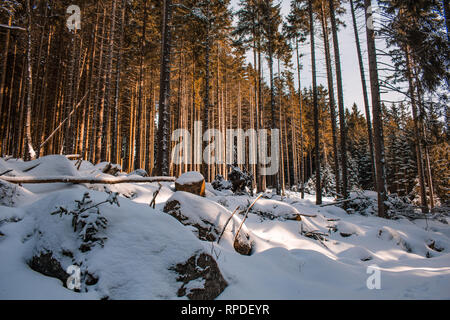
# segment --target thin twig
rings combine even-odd
[[[248,214],[251,209],[256,203],[263,195],[264,194],[260,194],[248,208],[244,217],[240,225],[238,230],[237,231],[235,238],[233,242],[235,242],[238,238],[239,234],[244,223],[248,216]]]
[[[219,244],[222,237],[228,224],[231,220],[237,211],[238,211],[239,207],[240,206],[238,206],[231,215],[226,222],[222,231],[218,239],[217,243]]]
[[[63,125],[72,115],[81,104],[88,95],[89,91],[87,91],[85,95],[78,103],[73,109],[70,113],[58,126],[43,143],[40,145],[38,150],[41,150],[59,130]]]
[[[0,176],[2,176],[8,173],[13,171],[13,169],[9,169],[9,170],[4,171],[6,172],[0,173]]]
[[[26,172],[25,173],[30,171],[39,166],[41,164],[40,162],[26,169],[22,170],[22,172]]]

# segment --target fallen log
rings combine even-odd
[[[300,212],[298,215],[302,217],[315,218],[318,216],[316,215],[302,214]]]
[[[68,155],[65,155],[65,157],[69,160],[78,160],[82,158],[83,157],[79,154],[72,154]]]
[[[176,177],[132,177],[79,177],[68,176],[30,177],[9,177],[1,176],[0,179],[14,184],[35,184],[58,183],[63,183],[82,184],[86,183],[91,184],[109,184],[132,183],[142,183],[165,182],[174,182]]]

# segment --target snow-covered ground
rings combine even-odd
[[[195,253],[206,252],[216,260],[228,285],[218,299],[450,299],[450,219],[446,218],[447,223],[423,220],[387,220],[372,216],[349,215],[343,210],[334,206],[319,207],[315,205],[313,195],[301,200],[298,193],[290,192],[286,198],[259,199],[245,222],[245,231],[249,233],[253,242],[253,252],[249,257],[235,252],[230,241],[210,242],[198,240],[192,226],[184,226],[176,219],[162,211],[166,202],[175,192],[173,183],[164,183],[156,201],[156,209],[148,207],[159,184],[136,184],[128,183],[112,185],[28,184],[18,186],[0,181],[0,299],[100,299],[106,296],[112,299],[177,299],[177,275],[171,268],[176,264],[184,262]],[[100,228],[98,235],[105,238],[103,245],[96,245],[89,251],[82,254],[77,250],[82,240],[71,224],[72,218],[68,215],[50,214],[62,207],[70,210],[88,191],[93,204],[108,200],[108,192],[119,192],[119,206],[107,202],[98,207],[108,222],[104,230]],[[64,269],[76,259],[99,279],[89,292],[78,293],[65,288],[60,280],[42,275],[29,267],[29,260],[44,248],[53,251]],[[81,176],[102,177],[99,167],[83,161],[78,171],[73,162],[61,156],[47,156],[33,162],[0,159],[0,173],[13,169],[6,176]],[[199,200],[193,205],[196,211],[211,210],[211,202],[215,202],[214,211],[205,213],[229,216],[238,206],[245,207],[256,198],[215,191],[208,183],[205,200]],[[380,289],[369,290],[366,282],[375,269],[380,271]],[[311,230],[325,235],[322,241],[305,236]],[[231,239],[232,227],[228,227],[223,239]],[[234,218],[236,226],[244,218],[242,213]],[[70,258],[56,252],[75,252]],[[298,220],[298,214],[307,215]],[[186,288],[194,285],[192,280]],[[325,204],[333,200],[327,198]]]

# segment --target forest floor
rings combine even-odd
[[[259,199],[249,214],[244,226],[254,244],[251,255],[241,255],[234,250],[230,238],[231,231],[225,231],[224,241],[200,241],[192,226],[185,226],[163,211],[166,201],[175,194],[174,183],[164,182],[156,200],[156,206],[153,210],[149,205],[158,187],[157,183],[126,183],[113,185],[65,184],[59,183],[14,185],[0,180],[0,299],[98,299],[106,297],[113,299],[177,299],[177,275],[171,267],[186,260],[197,252],[206,252],[215,259],[228,285],[217,299],[450,299],[450,216],[441,221],[420,219],[412,221],[407,219],[389,220],[357,214],[350,215],[340,208],[332,205],[322,207],[314,204],[314,196],[308,195],[303,200],[296,192],[288,192],[285,197],[273,196]],[[61,156],[47,156],[30,163],[12,159],[0,159],[0,174],[11,169],[5,176],[25,177],[74,176],[107,177],[99,169],[104,163],[96,166],[84,161],[78,170],[74,163]],[[60,280],[46,276],[31,269],[30,262],[38,253],[53,252],[65,269],[76,260],[98,278],[96,283],[85,287],[87,292],[78,293],[65,288]],[[107,219],[107,227],[99,229],[92,248],[86,252],[79,252],[80,234],[74,232],[70,216],[59,210],[59,214],[50,215],[61,207],[69,210],[79,203],[87,191],[93,204],[111,200],[99,206],[100,214]],[[239,206],[243,208],[256,198],[217,191],[207,184],[205,198],[199,198],[194,210],[209,210],[216,205],[220,212],[228,216]],[[112,196],[104,191],[118,193],[119,207]],[[325,204],[332,204],[333,198],[325,198]],[[245,215],[237,214],[236,219],[241,222]],[[301,220],[291,218],[301,213]]]

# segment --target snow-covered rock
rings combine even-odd
[[[198,238],[207,241],[217,241],[225,226],[229,222],[223,235],[223,239],[230,245],[234,247],[239,253],[246,255],[251,254],[252,248],[252,244],[249,232],[244,225],[238,236],[236,243],[234,243],[234,239],[241,224],[241,219],[235,214],[233,217],[231,212],[221,205],[215,202],[187,192],[177,191],[172,197],[167,200],[164,211],[177,219],[184,225],[188,225],[193,227]]]

